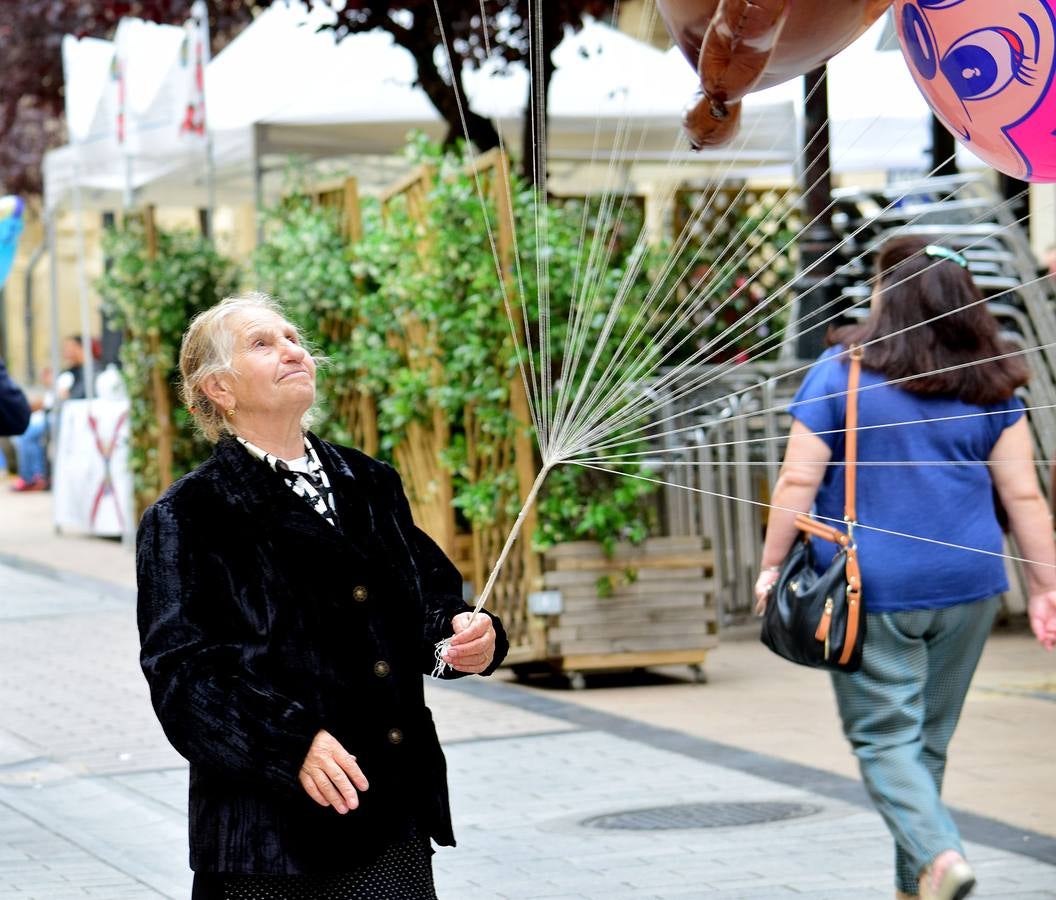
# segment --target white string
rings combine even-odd
[[[545,464],[541,469],[518,515],[502,549],[499,557],[494,565],[484,588],[473,609],[470,620],[470,624],[486,603],[502,568],[520,532],[529,511],[551,467]],[[437,642],[435,649],[436,664],[432,673],[433,677],[440,677],[448,663],[442,657],[452,642],[450,637]]]
[[[607,236],[618,231],[630,204],[630,195],[624,190],[614,223],[612,219],[613,202],[616,192],[615,176],[617,159],[625,154],[629,117],[621,116],[614,143],[616,149],[609,153],[603,190],[598,208],[598,217],[584,269],[581,254],[576,256],[569,310],[569,327],[566,331],[561,361],[551,433],[557,435],[563,426],[567,406],[566,397],[577,372],[580,353],[586,343],[586,334],[597,308],[602,282],[615,250],[614,242],[606,240]],[[630,256],[633,261],[643,260],[647,234],[643,224]],[[647,30],[652,30],[658,12],[653,8],[640,20],[638,39],[642,40]],[[583,246],[586,226],[592,206],[589,197],[584,199],[579,246]],[[639,161],[649,130],[648,126],[641,129],[633,160]],[[600,117],[595,126],[595,140],[592,161],[596,166],[600,131]],[[680,133],[671,152],[673,156],[684,139]],[[544,456],[544,460],[556,460],[560,452]],[[619,16],[618,0],[613,9],[613,17]],[[675,191],[672,187],[663,205],[667,203]],[[632,263],[635,273],[640,269],[640,263]],[[676,170],[681,168],[683,162],[675,165]]]
[[[535,188],[533,195],[535,207],[537,298],[540,333],[539,339],[541,391],[544,405],[543,414],[547,438],[543,453],[549,447],[552,395],[550,360],[550,310],[549,255],[542,250],[547,244],[548,231],[545,214],[540,217],[540,198],[546,197],[547,165],[546,103],[543,89],[542,56],[542,19],[537,7],[533,17],[533,1],[528,0],[528,19],[529,53],[531,120],[533,153],[532,160]]]
[[[705,307],[707,303],[721,287],[726,277],[734,273],[737,269],[753,252],[749,246],[736,260],[723,262],[719,275],[701,287],[694,286],[665,323],[660,333],[649,338],[654,344],[662,345],[681,328],[685,326],[699,310]],[[710,323],[730,304],[784,253],[805,230],[811,227],[836,203],[832,199],[827,207],[805,226],[781,248],[777,250],[735,291],[715,309],[674,347],[667,351],[662,359],[652,366],[655,370],[697,332]],[[645,361],[641,361],[629,373],[622,373],[623,386],[632,384],[647,371]],[[742,235],[746,226],[746,221],[735,234],[731,235],[724,248],[715,256],[722,260]],[[759,311],[773,301],[784,288],[780,288],[756,306]],[[693,258],[680,277],[679,282],[689,272],[704,248],[703,242]],[[827,143],[817,154],[804,171],[808,170],[828,149]],[[820,133],[816,132],[799,156],[803,158]],[[790,205],[776,223],[779,227],[793,211]],[[775,208],[784,204],[796,184],[792,184]],[[666,302],[678,285],[676,280],[662,301],[660,307]],[[577,442],[581,438],[583,430],[581,426],[569,443]],[[683,366],[692,364],[693,360],[701,351],[678,365]],[[825,178],[823,173],[807,190],[811,190]],[[775,210],[771,209],[767,213],[761,225],[768,221]],[[655,320],[658,309],[651,315],[649,325]],[[594,395],[600,393],[603,384],[598,384]],[[596,411],[594,422],[598,415],[605,415],[600,411]],[[811,268],[797,276],[808,274]],[[732,203],[727,209],[728,214],[732,208]],[[823,258],[814,265],[824,262]]]
[[[845,306],[841,306],[842,297],[835,297],[817,309],[803,315],[797,322],[801,329],[800,334],[809,333],[842,317],[848,312],[861,307],[871,302],[873,297],[869,296],[853,302]],[[772,342],[775,337],[781,338],[776,331],[773,336],[768,336],[745,350],[746,359],[742,362],[733,363],[728,370],[734,370],[757,360],[771,352],[773,348],[764,346]],[[758,323],[752,323],[749,328],[754,329],[766,324],[779,315],[790,310],[797,303],[794,297],[783,306],[771,312]],[[711,350],[703,362],[728,349],[746,336],[750,332],[746,330],[729,338],[725,343]],[[802,329],[802,324],[806,321],[836,306],[837,312],[825,319],[812,324],[809,328]],[[900,281],[885,286],[876,293],[881,296],[894,287],[902,284],[922,273],[915,275],[908,276]],[[865,250],[849,260],[849,264],[859,263],[869,255],[869,251]],[[921,212],[917,217],[908,221],[905,227],[912,227],[927,213]],[[1016,197],[998,205],[997,210],[1026,195],[1026,190]],[[991,238],[1011,226],[1006,226],[988,233],[986,240]],[[970,249],[985,239],[981,237],[975,241],[963,246],[964,251]],[[989,300],[993,300],[1015,290],[1015,288],[997,295],[992,295]],[[923,271],[928,271],[943,260],[936,260]],[[703,350],[708,350],[714,341],[721,339],[722,335],[718,335]],[[688,392],[695,389],[701,385],[692,385],[683,389]],[[1029,217],[1024,217],[1011,224],[1018,224],[1024,221]],[[916,258],[922,255],[921,251],[906,259]],[[740,323],[733,323],[727,331],[731,331]],[[762,348],[757,355],[752,356],[753,351]],[[760,309],[765,305],[765,301],[755,308]],[[666,402],[672,402],[669,397]],[[980,221],[978,216],[975,222]],[[951,235],[947,234],[946,239]]]
[[[520,281],[522,316],[525,322],[524,338],[528,346],[528,367],[531,372],[530,382],[519,352],[518,365],[528,390],[533,422],[543,455],[544,463],[474,609],[474,615],[483,607],[526,517],[527,513],[551,467],[574,454],[580,455],[630,443],[632,435],[690,412],[685,411],[619,436],[621,440],[611,441],[620,429],[628,427],[652,410],[658,410],[673,400],[666,396],[662,402],[643,403],[644,393],[621,405],[627,390],[631,389],[643,371],[657,370],[664,360],[657,364],[654,348],[647,348],[636,361],[635,375],[629,377],[619,376],[623,382],[617,395],[605,394],[606,389],[618,386],[609,384],[613,372],[620,372],[613,360],[622,361],[624,353],[634,347],[634,342],[646,337],[661,347],[665,343],[647,334],[655,317],[655,311],[644,329],[635,330],[644,312],[639,309],[631,326],[623,334],[615,357],[610,358],[598,381],[591,381],[605,346],[619,319],[619,313],[640,273],[644,229],[631,254],[631,262],[612,301],[585,368],[580,373],[579,354],[584,350],[592,317],[589,313],[596,309],[600,294],[601,279],[609,264],[612,248],[605,254],[599,254],[598,247],[604,244],[604,236],[610,224],[614,204],[609,196],[603,199],[599,212],[599,221],[582,276],[582,292],[574,291],[570,312],[570,324],[574,325],[566,334],[566,351],[562,358],[562,369],[557,386],[556,399],[552,380],[551,349],[551,307],[548,254],[544,251],[549,248],[547,217],[539,212],[539,191],[535,198],[538,296],[540,335],[539,341],[540,361],[538,376],[534,370],[524,284]],[[537,153],[532,159],[536,169],[536,181],[545,185],[546,169],[545,109],[540,114],[542,76],[536,48],[542,44],[541,10],[536,9],[533,17],[532,0],[529,0],[529,18],[535,20],[528,25],[534,103],[537,115],[531,118],[539,121],[540,135],[534,135]],[[662,332],[666,337],[676,334],[711,297],[724,279],[720,277],[713,281],[709,291],[700,290],[694,299],[692,289],[679,305],[674,315],[665,321]],[[730,303],[751,284],[813,224],[830,210],[836,201],[832,200],[826,208],[748,277],[744,283],[700,324],[693,330],[698,333],[700,328],[709,323]],[[673,369],[662,373],[658,382],[665,387],[693,365],[719,340],[734,330],[741,323],[735,322]],[[517,336],[512,324],[512,313],[494,238],[488,218],[478,172],[474,171],[478,195],[485,214],[485,223],[499,277],[505,307],[511,322],[511,333],[516,346]],[[616,454],[574,460],[585,468],[662,484],[671,483],[592,464],[596,462],[656,454],[654,450],[641,453]],[[1050,565],[940,541],[864,525],[860,527],[894,535],[1036,565]],[[887,383],[892,384],[940,373],[1056,346],[1056,342],[981,360],[898,379]],[[804,271],[797,274],[796,281],[817,268],[869,225],[871,220],[866,218],[858,229],[829,250]],[[733,236],[716,259],[724,259],[724,274],[733,273],[752,251],[746,251],[738,261],[731,264],[726,255],[746,226],[744,222],[737,234]],[[442,23],[438,0],[434,0],[434,6],[451,73],[454,78],[450,49]],[[760,506],[770,505],[745,498],[732,497],[683,485],[671,485],[697,492]],[[754,314],[772,304],[794,281],[790,281],[769,295],[752,310]],[[460,95],[456,89],[456,98],[463,130],[469,135]],[[929,322],[922,322],[870,342],[874,344]],[[665,436],[688,429],[684,428],[635,438],[640,440]],[[655,301],[662,279],[658,279],[647,296],[647,301]],[[883,465],[944,464],[939,461],[916,462],[908,461],[904,463],[887,462]],[[437,674],[443,671],[442,645],[437,646]],[[672,253],[665,263],[665,273],[669,274],[677,254]],[[617,221],[621,222],[627,205],[626,194],[617,214]],[[569,346],[574,363],[569,369],[569,381],[565,377],[565,362],[569,359]],[[781,375],[771,381],[789,377],[809,367],[809,365]],[[481,0],[482,26],[487,47],[487,25]],[[579,287],[580,259],[577,255],[574,281]],[[590,212],[590,203],[585,201],[583,215],[584,228]],[[572,380],[578,376],[578,386],[570,403]],[[659,308],[663,307],[673,291],[673,286],[660,302]],[[889,427],[914,423],[906,422],[865,427]],[[885,210],[889,210],[905,197],[899,197],[889,203]],[[708,244],[702,243],[694,256],[694,262]],[[730,393],[723,399],[734,397],[752,388]],[[969,418],[990,413],[979,413],[949,418]],[[930,322],[962,310],[956,310],[934,317]],[[608,435],[609,443],[596,443],[596,439]],[[621,119],[617,134],[623,134],[625,122]],[[1052,405],[1040,405],[1028,409],[1052,409]],[[687,223],[679,242],[690,233]],[[792,212],[788,209],[779,220],[783,222]],[[691,336],[692,332],[678,343],[676,350]],[[615,159],[614,153],[610,158],[610,173]],[[515,248],[515,254],[519,271],[519,253]],[[815,402],[828,398],[811,398],[808,402]],[[767,212],[767,220],[773,214],[775,207]],[[703,405],[711,405],[722,400],[712,400]],[[743,415],[761,415],[758,410]],[[809,142],[799,156],[806,155]],[[510,202],[511,222],[513,217],[513,206]],[[880,383],[862,389],[884,386]],[[764,341],[756,344],[754,348],[764,345]],[[938,418],[920,421],[942,421]],[[630,461],[616,465],[636,464]],[[767,318],[780,314],[780,309]],[[670,350],[662,359],[670,358]],[[617,416],[609,417],[614,410]],[[722,421],[732,421],[731,416]],[[704,383],[711,383],[717,376]],[[693,448],[681,447],[680,451]]]
[[[720,218],[714,222],[710,233],[698,246],[696,251],[666,293],[660,296],[659,286],[664,284],[682,250],[671,251],[667,261],[628,328],[615,353],[587,399],[583,400],[581,391],[567,417],[571,421],[582,406],[589,411],[586,416],[599,415],[603,412],[595,408],[595,402],[604,385],[623,357],[634,345],[635,336],[648,335],[648,331],[665,305],[688,273],[692,271],[711,239],[737,207],[748,187],[746,180],[733,200],[728,203]],[[705,288],[692,287],[668,319],[665,331],[650,340],[653,346],[663,346],[667,335],[677,332],[710,298],[726,275],[735,271],[743,258],[728,266],[725,262],[719,276],[711,282],[711,288],[705,293]],[[561,446],[571,446],[576,443],[582,430],[581,422],[570,421],[569,427],[562,429]],[[682,248],[688,242],[694,229],[708,208],[704,206],[683,227],[679,243]],[[623,306],[633,282],[625,276],[611,304],[615,307]],[[746,221],[735,234],[729,236],[725,247],[715,257],[721,260],[740,238],[746,226]],[[819,132],[811,138],[797,156],[796,164],[808,153]],[[697,326],[698,330],[713,321],[725,303]],[[698,206],[714,199],[706,188],[701,194]],[[634,371],[623,374],[624,384],[631,383],[638,375]],[[588,366],[581,379],[584,386],[589,380],[594,366]],[[775,208],[782,206],[795,186],[793,182]],[[778,225],[792,214],[793,210],[790,205],[779,220]],[[646,368],[648,357],[639,361],[636,368],[639,372]],[[640,327],[638,323],[650,308],[649,322]],[[829,148],[827,143],[812,162],[816,161]],[[664,363],[662,359],[657,363],[651,363],[654,368]],[[736,159],[731,154],[730,169]],[[767,214],[766,219],[773,213],[772,208]],[[816,84],[811,93],[818,89]]]
[[[622,307],[629,294],[629,290],[637,279],[644,260],[645,230],[643,227],[635,247],[631,254],[631,264],[621,280],[616,296],[609,304],[609,310],[600,334],[595,340],[595,347],[580,377],[580,387],[567,412],[564,397],[560,395],[558,409],[555,413],[555,423],[552,433],[557,434],[564,430],[566,416],[571,419],[583,398],[585,389],[589,386],[591,375],[597,365],[609,336],[616,325]],[[600,288],[600,279],[588,279],[587,282],[596,281],[599,285],[589,301],[589,312],[581,312],[577,306],[578,315],[573,315],[573,327],[566,336],[566,347],[565,362],[571,357],[571,362],[568,368],[573,373],[579,371],[579,356],[585,345],[584,335],[581,330],[582,322],[591,320],[601,295]],[[595,270],[596,250],[607,230],[605,202],[601,212],[602,224],[596,229],[595,239],[592,243],[587,267],[589,271]],[[636,324],[643,311],[639,311],[635,321],[628,327],[617,353],[622,352],[627,336],[634,333]],[[683,229],[682,238],[687,239],[691,234],[692,219]],[[561,453],[560,449],[550,456],[551,460],[560,461]],[[611,245],[603,266],[606,268],[611,254]],[[723,219],[733,210],[733,204],[723,214]],[[675,259],[671,256],[667,266],[673,265]],[[699,255],[703,248],[702,244],[693,260]],[[747,183],[741,189],[738,196],[748,187]],[[572,352],[568,353],[568,344],[572,344]],[[809,148],[809,143],[800,156],[805,154]],[[621,220],[625,202],[621,207]],[[701,199],[701,203],[706,197],[705,193]],[[563,373],[562,382],[563,387],[565,380]],[[730,166],[735,162],[731,157]],[[753,128],[759,126],[757,120]],[[719,224],[713,225],[713,231]],[[650,292],[651,297],[656,292]],[[736,236],[730,240],[736,240]]]
[[[545,440],[545,422],[540,416],[536,397],[534,365],[529,343],[528,364],[532,371],[530,380],[525,371],[524,362],[519,351],[514,316],[512,311],[501,261],[489,216],[479,173],[476,166],[476,155],[469,149],[468,126],[460,92],[455,86],[456,71],[439,7],[439,0],[432,1],[451,79],[460,120],[467,139],[467,154],[471,159],[474,183],[480,205],[484,214],[484,223],[496,270],[499,285],[522,380],[525,384],[530,416],[540,441]],[[522,282],[520,291],[522,314],[525,323],[525,340],[530,342],[526,299]],[[482,25],[486,34],[487,22],[482,19]],[[512,196],[510,201],[511,219],[513,215]],[[516,229],[510,228],[515,235]]]
[[[645,451],[570,459],[569,462],[622,464],[617,461],[682,452],[689,450],[706,449],[783,441],[787,439],[787,434],[746,439],[688,445],[672,448],[660,447]],[[1056,409],[1055,403],[935,417],[931,418],[857,426],[858,432],[878,429],[972,419],[991,416],[1002,416],[1011,414]],[[846,392],[838,392],[825,397],[809,398],[796,402],[796,405],[806,405],[814,402],[846,396]],[[785,406],[743,414],[747,416],[759,416],[771,412],[784,412],[789,408]],[[846,429],[842,428],[814,431],[810,432],[818,436],[843,434]],[[895,382],[885,382],[874,385],[858,387],[859,393],[872,388],[884,387]],[[742,416],[732,416],[718,420],[724,425]],[[678,464],[672,461],[663,461],[664,466]],[[717,464],[731,464],[725,461]]]
[[[548,439],[548,424],[545,416],[538,415],[538,393],[534,357],[532,352],[531,333],[527,303],[527,294],[524,282],[515,213],[515,207],[510,177],[503,178],[506,195],[506,205],[509,215],[508,225],[512,241],[513,262],[521,309],[523,333],[528,366],[531,377],[530,383],[524,376],[524,363],[519,361],[519,368],[528,394],[529,410],[541,446],[546,446]],[[486,59],[492,55],[484,0],[479,0],[479,5],[482,37]],[[499,147],[503,160],[509,160],[502,129],[492,120],[499,142]],[[493,241],[492,248],[496,263],[497,273],[505,296],[505,273],[501,271],[501,262]],[[488,222],[487,207],[478,184],[478,196],[486,226]],[[513,336],[514,349],[519,359],[521,347],[517,346],[516,332]],[[468,148],[470,143],[464,119],[463,126]],[[435,2],[434,7],[439,22],[439,9]],[[508,317],[513,320],[506,303]],[[450,57],[445,38],[445,49]]]
[[[843,317],[849,312],[871,303],[871,296],[843,305],[844,297],[838,296],[796,320],[801,334],[810,333]],[[727,372],[733,371],[758,360],[770,353],[775,348],[766,345],[774,342],[775,338],[780,342],[784,338],[776,331],[771,335],[765,337],[744,351],[745,359],[729,365]],[[796,303],[795,297],[780,308],[768,314],[765,318],[749,327],[753,329],[765,325],[777,316],[790,310]],[[709,359],[734,345],[748,334],[747,330],[729,338],[725,343],[715,349],[708,355]],[[1042,278],[1020,283],[1019,286],[985,298],[985,302],[992,302],[1010,293],[1014,293],[1021,287],[1037,283]],[[989,233],[985,239],[981,237],[961,248],[968,250],[985,240],[1006,230],[1009,226],[1004,226]],[[836,312],[804,329],[802,323],[835,307]],[[675,399],[709,384],[716,379],[710,378],[702,384],[683,386],[682,391]],[[908,277],[878,290],[877,295],[881,296],[894,286],[902,284],[916,276]],[[867,250],[850,259],[851,264],[861,262],[868,254]],[[998,205],[999,209],[1026,195],[1026,190],[1018,196]],[[1011,223],[1018,224],[1030,217],[1026,216]],[[906,224],[911,227],[920,218],[919,214],[917,218]],[[929,270],[942,260],[937,260],[924,271]],[[665,403],[673,402],[671,397],[665,399]],[[728,330],[732,330],[738,323],[734,323]],[[908,258],[919,257],[919,252]],[[970,308],[971,304],[961,308]]]
[[[533,419],[537,427],[537,435],[546,434],[550,415],[549,316],[549,293],[546,254],[537,251],[537,256],[544,261],[544,266],[539,275],[542,301],[540,307],[541,313],[545,315],[546,325],[540,339],[542,354],[540,388],[543,415],[540,420],[533,412]],[[474,618],[486,602],[503,564],[509,553],[551,464],[545,463],[527,497],[497,562],[473,611]],[[541,164],[542,172],[536,171],[536,182],[542,181],[542,190],[535,191],[537,222],[537,249],[539,244],[538,198],[540,193],[545,195],[546,161],[545,115],[539,113],[542,106],[542,86],[538,63],[532,66],[533,74],[533,93],[536,110],[535,118],[539,119],[541,136],[536,138],[541,150]],[[496,266],[508,318],[511,320],[511,332],[516,347],[516,333],[512,326],[512,318],[499,258],[484,199],[479,174],[474,165],[473,173],[479,201],[484,215],[485,225]],[[440,12],[438,0],[433,0],[434,9],[450,72],[454,80],[454,71],[450,49]],[[434,676],[442,674],[444,667],[441,657],[451,639],[439,642],[436,648],[437,664]],[[460,94],[456,89],[456,102],[462,126],[468,142],[468,128]],[[489,46],[483,3],[481,3],[482,25],[485,36],[485,48]],[[533,62],[538,62],[531,47],[533,40],[531,24],[529,22],[529,54]],[[527,313],[522,284],[522,312],[527,320]],[[526,379],[523,366],[518,355],[522,379]],[[536,21],[541,32],[541,17],[536,17]],[[534,39],[536,45],[542,42],[537,34]],[[530,333],[526,320],[526,335]],[[545,445],[541,443],[545,459]],[[528,385],[530,395],[533,385]],[[510,198],[511,216],[513,206]],[[532,358],[529,349],[529,363]]]
[[[689,359],[664,375],[668,382],[673,381],[692,365],[700,365],[702,360],[697,358],[702,356],[713,347],[714,343],[733,330],[740,323],[734,323],[726,331],[712,339],[708,344],[701,348]],[[726,367],[725,372],[734,371],[742,366],[747,364],[770,352],[774,348],[766,344],[773,344],[775,336],[768,336],[747,349],[745,362],[738,362]],[[702,385],[699,381],[679,388],[672,396],[666,396],[662,402],[655,404],[656,408],[669,404],[682,397],[709,384],[721,376],[717,375],[711,377],[705,376],[696,376],[705,379]],[[622,418],[616,422],[607,422],[605,430],[610,431],[649,414],[652,410],[647,405],[637,409],[632,409],[621,412]],[[740,334],[730,338],[721,346],[713,350],[704,359],[710,358],[738,341],[749,332],[745,331]],[[749,328],[756,328],[792,307],[796,302],[794,298],[780,309],[770,313],[762,322],[753,324]],[[834,298],[833,300],[803,317],[803,322],[840,303],[841,298]],[[812,331],[821,326],[830,322],[844,314],[844,310],[840,310],[827,319],[813,325],[804,331]],[[791,285],[790,281],[757,306],[756,310],[762,309],[766,305],[781,291]],[[869,297],[850,305],[847,309],[852,309],[869,302]],[[764,348],[754,357],[750,354],[761,347]],[[683,415],[693,410],[684,410],[677,415]],[[641,404],[644,400],[640,396],[635,402]],[[651,385],[654,392],[658,389],[658,385]],[[860,261],[862,253],[855,259]],[[1003,229],[999,229],[991,234],[998,233]],[[938,264],[938,260],[931,265]],[[589,443],[585,439],[582,443]],[[907,224],[913,225],[913,221]],[[633,403],[627,405],[633,407]],[[597,435],[591,435],[592,439]]]
[[[614,358],[609,364],[607,370],[613,366],[623,350],[628,336],[634,332],[641,318],[658,297],[659,286],[667,279],[700,220],[708,210],[718,184],[724,181],[737,161],[736,154],[731,153],[725,170],[702,189],[692,214],[684,225],[675,245],[654,282],[633,321],[628,328]],[[702,241],[679,277],[674,283],[676,287],[693,268],[711,239],[737,207],[750,185],[745,181],[735,197],[728,203],[724,212],[713,224],[710,234]],[[574,339],[569,333],[570,342],[566,342],[565,360],[572,359],[569,368],[573,373],[578,370],[579,354],[584,345],[578,339],[581,335],[577,328]],[[640,262],[644,262],[643,256],[631,271],[625,273],[613,304],[622,304],[640,269]],[[565,418],[571,418],[575,411],[575,406],[565,415],[563,408],[559,412],[559,423],[554,428],[555,433],[565,431]],[[797,166],[820,134],[816,133],[798,153],[793,165]],[[758,116],[752,126],[741,138],[746,146],[763,119]],[[661,206],[665,210],[675,192],[673,186]],[[729,238],[727,247],[719,254],[720,258],[737,239],[739,233]],[[769,149],[773,152],[783,136],[776,134]],[[591,367],[579,378],[582,383],[589,382]],[[660,301],[661,307],[673,293],[673,286]],[[784,202],[795,186],[793,182],[780,202]],[[821,83],[813,87],[807,97],[808,102]],[[574,352],[568,353],[568,343],[574,344]],[[655,23],[655,8],[650,21]],[[636,248],[636,253],[643,245],[641,241]],[[782,220],[792,212],[789,208]],[[655,311],[650,319],[650,325],[655,317]],[[597,307],[592,302],[591,311]],[[577,326],[582,319],[576,319]],[[599,236],[596,230],[595,239]]]
[[[987,467],[995,465],[1020,464],[1024,461],[1019,459],[999,460],[947,460],[857,461],[856,466],[887,467],[940,467],[944,466],[959,467]],[[706,462],[679,460],[656,460],[644,459],[608,463],[612,465],[632,465],[672,467],[695,467],[704,466],[735,467],[769,467],[771,463],[765,460],[710,460]],[[797,460],[797,465],[824,467],[838,467],[847,465],[845,461]],[[745,444],[758,442],[753,440],[719,444],[701,445],[705,447],[729,446],[731,444]],[[1038,466],[1048,466],[1052,464],[1052,460],[1034,459],[1029,462]],[[576,463],[597,463],[605,459],[595,459],[575,460]],[[843,433],[841,429],[836,432],[812,432],[812,434]],[[1056,408],[1055,404],[1047,408]],[[697,449],[688,447],[679,449]]]
[[[589,429],[585,433],[581,430],[576,442],[576,446],[591,445],[599,437],[598,431],[611,432],[643,418],[650,410],[645,393],[631,399],[617,413],[614,419],[609,419],[607,414],[615,407],[611,404],[603,410],[595,413],[593,419],[588,420]],[[662,374],[658,380],[650,385],[651,390],[655,393],[677,378],[683,371],[711,357],[706,356],[707,352],[721,336],[720,334],[668,371]],[[857,229],[834,246],[817,261],[773,292],[755,308],[762,309],[788,288],[856,236],[870,224],[866,221]],[[627,374],[626,379],[620,387],[616,402],[622,402],[624,397],[645,374],[640,367],[635,371]],[[668,404],[700,386],[684,387],[671,396],[665,398],[663,403]],[[693,336],[690,332],[656,365],[661,365],[670,355]],[[800,235],[789,240],[781,249],[775,252],[770,262],[789,248]],[[904,196],[892,201],[888,209],[904,198]],[[821,214],[803,228],[810,228]],[[936,259],[932,266],[943,261]],[[652,426],[642,426],[638,431]],[[736,324],[726,330],[732,330]],[[653,404],[658,407],[664,404]]]
[[[859,394],[872,390],[903,383],[934,375],[944,374],[1002,360],[1045,350],[1056,346],[1056,341],[1047,344],[1014,350],[982,359],[943,367],[926,372],[886,380],[869,385],[861,385],[858,389]],[[767,409],[725,416],[721,420],[724,424],[745,418],[773,412],[783,412],[789,410],[790,402]],[[821,396],[795,401],[795,405],[806,405],[846,397],[849,391],[843,390]],[[971,418],[996,414],[990,411],[956,416],[952,418]],[[671,434],[702,427],[699,423],[692,426],[688,426],[666,433]],[[881,339],[862,344],[863,348],[878,343]],[[815,363],[800,368],[800,371],[811,368]],[[920,421],[918,422],[940,421],[941,418]],[[890,424],[918,424],[916,422]],[[885,427],[877,425],[860,427]],[[1049,405],[1035,408],[1051,408]],[[850,351],[844,351],[840,355],[845,355]],[[740,393],[753,389],[747,388]],[[653,438],[667,435],[658,435]],[[606,449],[602,447],[594,449]]]
[[[705,286],[694,285],[669,315],[662,331],[654,337],[649,335],[649,330],[668,301],[695,266],[714,235],[736,208],[749,186],[746,180],[737,195],[728,203],[721,217],[714,222],[708,236],[699,243],[696,251],[664,295],[659,298],[659,285],[663,285],[682,250],[674,250],[624,335],[616,352],[582,406],[597,413],[596,404],[613,373],[619,373],[618,365],[633,346],[637,337],[648,335],[653,346],[662,346],[670,336],[686,325],[698,311],[704,307],[727,277],[732,274],[750,254],[750,249],[740,259],[722,262],[720,273]],[[797,185],[794,181],[783,195],[765,215],[760,227],[769,221],[775,210],[784,206],[785,211],[775,224],[779,227],[795,211],[791,205],[786,205],[788,198]],[[736,232],[728,236],[726,244],[716,255],[716,259],[724,259],[735,244],[740,240],[748,223],[746,219]],[[736,299],[738,291],[712,311],[694,328],[695,333],[710,324],[729,303]],[[581,423],[575,422],[568,437],[563,435],[563,444],[574,446],[583,429]],[[646,367],[646,360],[639,360],[636,369],[622,375],[625,384],[634,381]],[[695,224],[692,220],[683,227],[681,238],[687,243]],[[797,164],[822,132],[816,132],[797,157]],[[830,147],[827,142],[806,168],[807,171]],[[639,320],[651,309],[648,322],[637,331]],[[775,253],[759,270],[767,269],[779,255]],[[669,351],[659,362],[651,363],[655,370],[674,351]],[[713,198],[702,192],[700,203]],[[617,300],[622,303],[626,295],[625,290]],[[578,410],[578,406],[569,415],[570,420]],[[820,87],[820,82],[811,90],[811,94]],[[674,350],[682,345],[692,332]]]
[[[1043,562],[1007,554],[967,546],[869,525],[857,522],[854,527],[891,536],[915,540],[952,549],[965,551],[998,558],[1009,561],[1048,568],[1056,569],[1056,564]],[[681,484],[675,484],[647,476],[613,470],[603,467],[576,462],[575,465],[581,465],[585,468],[677,488],[717,498],[731,500],[767,509],[800,514],[804,511],[745,498],[740,498],[718,492]],[[825,517],[814,514],[814,518],[838,525],[846,524],[842,518]]]
[[[624,443],[672,436],[699,426],[695,424],[656,433],[648,431],[668,421],[685,416],[750,391],[751,387],[729,393],[720,398],[715,398],[628,431],[619,438],[606,441],[601,437],[587,449],[604,449]],[[1043,281],[1050,276],[1043,275],[989,297],[984,297],[862,344],[863,348],[880,343],[981,304],[989,303],[998,298],[1015,292],[1023,287]],[[671,395],[644,408],[631,422],[638,420],[694,391],[699,390],[738,368],[740,364],[733,364],[716,373],[699,376],[705,381],[680,388]],[[811,361],[769,379],[772,384],[809,370],[816,362]],[[915,278],[937,265],[941,264],[944,260],[936,260],[920,273],[910,276],[879,290],[877,296],[882,296],[886,291]],[[606,429],[610,434],[626,424],[623,420],[609,423]],[[964,368],[996,360],[994,359],[973,361],[960,366]],[[899,381],[905,381],[939,372],[917,374]],[[868,302],[872,298],[866,298],[847,307],[852,308]],[[1026,349],[1047,349],[1055,345],[1047,344],[1040,347]],[[819,325],[839,317],[839,313]]]

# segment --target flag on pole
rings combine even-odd
[[[0,198],[0,288],[2,288],[13,264],[18,243],[23,227],[23,216],[24,204],[20,197],[9,195]]]
[[[209,62],[210,56],[208,13],[205,0],[196,0],[191,9],[191,15],[184,25],[184,39],[180,55],[180,78],[185,94],[182,117],[179,127],[181,138],[202,139],[206,138],[205,69]]]
[[[77,144],[94,144],[113,136],[117,118],[116,104],[117,94],[115,78],[115,46],[113,42],[92,38],[77,39],[71,35],[65,35],[62,42],[62,53],[66,120],[71,142]]]

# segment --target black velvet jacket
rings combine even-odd
[[[30,417],[30,410],[25,396],[19,387],[10,379],[3,361],[0,359],[0,436],[21,435],[27,428]]]
[[[444,760],[424,698],[422,674],[432,670],[434,642],[452,633],[450,618],[465,610],[460,574],[434,543],[415,527],[396,470],[355,450],[333,446],[310,436],[334,488],[341,528],[337,530],[287,487],[279,475],[228,437],[217,444],[212,458],[175,484],[144,514],[137,537],[138,614],[142,665],[158,717],[172,745],[190,761],[190,858],[195,871],[302,874],[345,871],[372,858],[383,846],[406,835],[413,824],[440,844],[453,845]],[[343,816],[310,800],[296,778],[314,736],[320,728],[330,731],[359,762],[370,784],[357,809]],[[500,622],[494,620],[498,638],[493,671],[509,647]]]

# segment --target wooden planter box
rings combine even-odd
[[[712,552],[704,550],[700,537],[657,537],[638,545],[619,545],[612,557],[607,557],[598,543],[576,542],[559,545],[544,553],[544,589],[561,593],[560,613],[546,617],[546,662],[570,675],[574,687],[582,686],[582,671],[678,664],[688,664],[701,681],[707,652],[718,644],[717,616],[712,585]],[[604,580],[603,595],[599,595],[599,580]]]

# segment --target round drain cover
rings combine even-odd
[[[801,803],[776,802],[722,802],[685,804],[625,811],[595,816],[583,821],[582,826],[595,828],[621,830],[657,830],[732,827],[753,825],[809,816],[821,811],[820,807]]]

